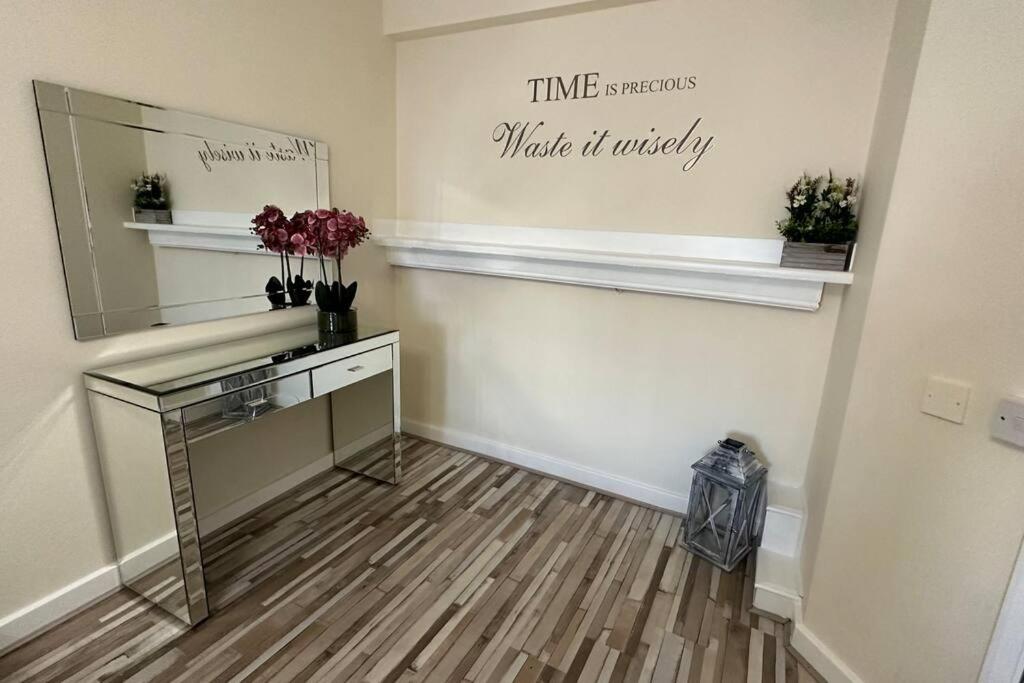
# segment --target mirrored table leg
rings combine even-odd
[[[161,414],[94,392],[88,392],[90,401],[120,577],[124,585],[189,625],[195,625],[209,615],[199,546],[187,452],[179,412]]]
[[[394,372],[389,370],[334,391],[330,394],[332,430],[335,466],[354,471],[384,482],[395,484],[400,483],[402,475],[400,434],[395,421]]]
[[[209,611],[192,483],[181,410],[162,414],[164,441],[171,491],[185,586],[190,624],[195,625],[209,616]]]

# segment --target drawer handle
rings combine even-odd
[[[350,372],[357,372],[364,369],[364,365],[357,365],[347,369]]]
[[[247,402],[244,405],[248,408],[256,408],[269,402],[269,398],[265,397],[261,397]]]

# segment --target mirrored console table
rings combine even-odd
[[[399,331],[362,329],[348,335],[320,335],[315,327],[305,327],[85,372],[85,376],[122,583],[192,626],[209,616],[189,448],[215,435],[241,427],[303,402],[329,395],[333,464],[393,484],[401,481],[399,363]]]

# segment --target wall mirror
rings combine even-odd
[[[38,81],[34,82],[35,92],[75,336],[84,340],[162,325],[187,323],[271,310],[264,286],[280,269],[280,257],[257,249],[260,240],[250,232],[252,218],[266,204],[276,204],[288,215],[295,211],[329,207],[327,146],[322,142]],[[316,274],[312,259],[292,257],[291,266],[304,269],[307,280]],[[158,187],[141,177],[159,175]]]

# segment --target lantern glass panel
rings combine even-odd
[[[697,513],[692,522],[690,543],[699,547],[709,554],[725,559],[731,544],[731,533],[736,501],[732,491],[716,484],[713,480],[704,478],[699,486],[697,508]]]

